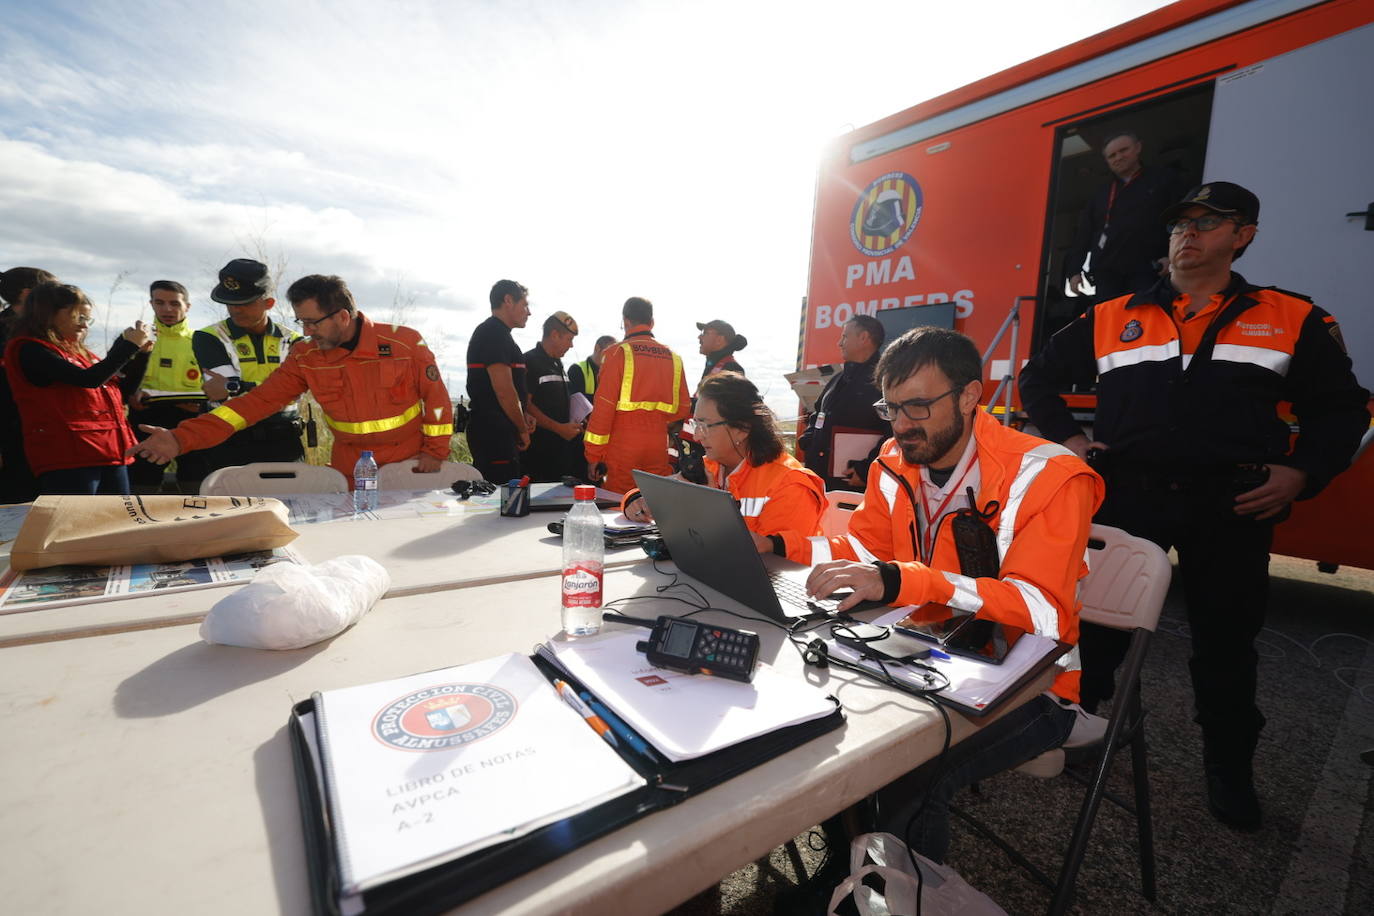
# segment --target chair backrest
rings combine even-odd
[[[833,490],[826,493],[828,506],[822,518],[822,532],[827,538],[847,534],[850,515],[863,500],[863,494],[846,490]]]
[[[348,479],[332,467],[311,465],[300,462],[260,462],[241,466],[229,466],[214,471],[203,480],[199,491],[201,495],[270,495],[304,493],[348,493]]]
[[[1147,539],[1131,535],[1120,529],[1094,524],[1091,530],[1088,556],[1089,574],[1080,582],[1081,618],[1100,625],[1126,630],[1141,628],[1154,631],[1171,582],[1172,568],[1167,555],[1160,547]]]
[[[385,464],[379,469],[378,484],[380,490],[428,490],[447,489],[455,482],[461,480],[483,480],[481,473],[473,465],[457,462],[445,461],[437,471],[429,473],[420,473],[416,471],[417,461],[413,459]]]

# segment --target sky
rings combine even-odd
[[[279,271],[280,319],[290,320],[285,287],[304,273],[339,274],[371,317],[409,324],[424,333],[455,396],[464,393],[466,345],[472,329],[489,315],[488,290],[500,278],[527,285],[534,315],[515,341],[531,348],[548,313],[568,310],[583,330],[566,362],[587,356],[597,335],[619,332],[619,308],[629,295],[654,301],[657,336],[684,356],[691,380],[700,373],[695,323],[723,317],[751,341],[738,357],[780,417],[797,411],[782,374],[795,368],[798,320],[806,291],[813,189],[822,148],[837,135],[1158,8],[1160,0],[967,0],[958,4],[917,0],[698,0],[692,4],[630,0],[231,2],[220,4],[3,0],[5,28],[0,34],[0,267],[40,266],[85,289],[97,309],[90,345],[99,351],[134,319],[152,320],[146,287],[155,279],[177,279],[190,288],[194,328],[224,316],[209,296],[218,268],[233,257],[258,257]]]

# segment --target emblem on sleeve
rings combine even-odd
[[[1123,342],[1131,342],[1141,337],[1143,333],[1143,328],[1138,320],[1133,319],[1125,325],[1119,339]]]
[[[440,375],[436,365],[431,364],[426,367],[425,372],[426,378],[432,382],[436,382],[439,381]]]

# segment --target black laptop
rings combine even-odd
[[[632,473],[651,510],[660,533],[680,571],[779,622],[790,623],[799,618],[818,618],[833,615],[844,594],[822,600],[808,599],[804,586],[811,568],[771,554],[759,555],[734,498],[726,491],[636,470]],[[883,606],[877,602],[864,602],[852,611]]]

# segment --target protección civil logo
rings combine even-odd
[[[873,257],[885,256],[903,245],[910,237],[920,219],[923,207],[923,194],[917,181],[907,173],[896,171],[882,175],[870,183],[859,195],[854,207],[849,225],[852,242],[861,253]]]
[[[443,750],[469,744],[489,736],[513,720],[517,707],[514,696],[502,688],[485,684],[443,684],[414,692],[389,703],[378,712],[372,722],[372,735],[383,743],[400,750],[425,752]]]

